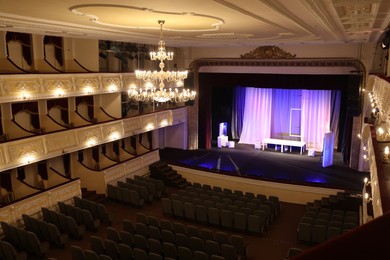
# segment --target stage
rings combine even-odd
[[[333,165],[328,167],[322,167],[321,155],[307,157],[307,152],[301,155],[299,149],[285,152],[276,151],[272,146],[263,150],[255,149],[254,145],[240,144],[236,143],[234,148],[218,148],[191,150],[184,150],[172,148],[165,148],[160,150],[160,159],[171,164],[201,170],[212,173],[240,176],[245,178],[268,181],[291,184],[338,189],[354,192],[361,192],[364,178],[368,176],[368,173],[359,172],[349,168],[342,162],[342,153],[334,152]]]

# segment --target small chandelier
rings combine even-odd
[[[166,52],[165,47],[165,42],[162,36],[163,31],[162,27],[165,22],[164,20],[158,20],[160,27],[160,38],[158,46],[158,52],[150,52],[150,60],[159,60],[159,71],[146,71],[136,70],[135,72],[136,78],[145,82],[145,88],[139,88],[134,84],[131,85],[128,93],[129,98],[136,101],[147,102],[153,101],[160,102],[167,102],[182,103],[190,100],[194,100],[197,92],[184,89],[180,92],[177,88],[173,89],[169,87],[168,91],[165,87],[165,83],[175,82],[179,86],[183,86],[184,79],[187,78],[187,71],[164,71],[165,64],[164,63],[165,60],[173,60],[173,52]],[[158,85],[158,88],[155,86]]]

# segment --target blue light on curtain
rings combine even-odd
[[[239,139],[241,135],[242,131],[243,123],[244,112],[245,98],[246,87],[237,86],[234,90],[234,93],[232,103],[232,111],[233,109],[232,115],[231,126],[232,138],[235,139]]]

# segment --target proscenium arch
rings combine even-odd
[[[215,72],[228,71],[236,73],[232,71],[241,71],[241,73],[255,73],[275,71],[279,70],[283,72],[278,74],[298,73],[298,70],[302,75],[310,73],[313,74],[320,71],[326,71],[330,74],[340,74],[361,75],[361,83],[356,85],[358,96],[352,97],[351,102],[358,102],[361,111],[363,102],[363,98],[362,92],[365,87],[366,77],[366,69],[364,65],[360,60],[351,58],[306,58],[302,59],[298,58],[278,59],[253,59],[231,58],[224,58],[222,59],[199,59],[192,62],[189,67],[189,76],[186,82],[194,90],[198,93],[196,100],[188,108],[188,149],[198,149],[198,138],[199,120],[198,116],[199,110],[199,82],[199,73],[204,72]]]

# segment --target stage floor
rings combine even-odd
[[[191,150],[185,150],[173,148],[165,148],[160,150],[160,159],[171,164],[198,169],[220,174],[237,175],[245,178],[249,178],[293,184],[314,186],[346,190],[352,192],[361,192],[364,178],[368,176],[368,173],[359,172],[349,168],[342,161],[342,157],[341,153],[335,152],[332,166],[323,168],[320,156],[307,156],[307,153],[300,155],[299,150],[281,153],[280,151],[276,151],[271,147],[263,151],[255,149],[253,145],[239,144],[236,143],[235,148],[218,148]]]

